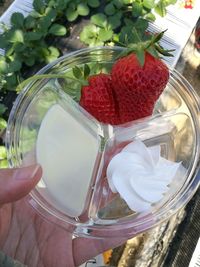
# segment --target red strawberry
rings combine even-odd
[[[113,65],[111,73],[113,87],[119,107],[119,111],[121,123],[123,123],[141,118],[152,114],[155,103],[164,89],[168,81],[169,77],[169,71],[166,65],[159,58],[155,58],[147,52],[145,52],[145,59],[143,67],[139,62],[136,54],[132,53],[125,57],[121,58]]]
[[[100,74],[92,76],[90,76],[88,80],[89,84],[88,86],[83,86],[81,90],[81,94],[80,105],[92,115],[101,122],[108,124],[118,124],[120,123],[118,117],[118,111],[116,107],[116,102],[113,93],[112,84],[110,75],[101,73]]]

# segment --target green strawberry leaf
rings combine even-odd
[[[104,29],[100,29],[99,34],[99,39],[103,42],[105,42],[111,39],[113,35],[113,31],[111,30]]]
[[[121,0],[114,0],[112,1],[114,5],[117,9],[121,9],[123,6],[123,4]]]
[[[100,46],[104,45],[104,43],[99,37],[99,33],[101,28],[96,26],[92,24],[93,25],[87,25],[80,34],[80,40],[84,43],[89,45],[90,46]]]
[[[159,58],[159,54],[155,48],[156,47],[150,46],[147,48],[148,53],[152,55],[153,57],[158,58]]]
[[[50,46],[49,48],[48,46],[49,54],[47,58],[46,57],[46,62],[49,63],[53,61],[58,58],[60,54],[59,50],[55,47],[54,46]]]
[[[8,76],[5,78],[7,83],[8,89],[8,90],[13,91],[15,90],[15,87],[17,83],[18,77],[17,79],[17,74],[13,74],[9,76]]]
[[[167,12],[166,8],[163,3],[163,1],[159,1],[155,7],[154,9],[156,13],[162,17],[164,17],[165,16]]]
[[[1,56],[3,57],[0,57],[0,73],[2,74],[3,73],[7,73],[8,67],[8,65],[6,61],[5,57]]]
[[[22,13],[16,12],[12,14],[11,19],[11,24],[16,27],[18,28],[22,28],[24,23],[24,17]]]
[[[4,146],[0,146],[0,160],[6,159],[7,158],[7,154],[6,149]]]
[[[153,9],[155,6],[155,0],[143,0],[143,6],[148,9]]]
[[[119,27],[120,27],[121,23],[121,19],[116,17],[117,16],[110,16],[108,19],[108,26],[113,30]]]
[[[142,3],[134,2],[133,1],[132,8],[132,14],[133,18],[136,18],[142,15],[142,12],[143,8]]]
[[[141,48],[142,49],[137,49],[135,52],[138,60],[141,66],[143,67],[144,66],[145,58],[145,51]]]
[[[113,30],[119,27],[120,27],[120,26],[122,22],[121,21],[122,13],[121,11],[117,11],[119,12],[115,13],[115,15],[111,16],[108,17],[108,27]]]
[[[108,4],[105,6],[105,7],[104,11],[106,15],[114,15],[116,11],[116,9],[113,3],[112,2]]]
[[[45,7],[44,2],[41,0],[34,0],[33,3],[34,10],[39,13],[42,14],[44,13]]]
[[[99,13],[94,15],[91,17],[91,22],[95,24],[96,26],[103,27],[103,28],[107,26],[107,18],[103,13]]]
[[[36,19],[33,17],[29,15],[30,16],[26,17],[24,22],[26,30],[27,29],[31,29],[35,27],[36,25]]]
[[[175,56],[170,52],[172,52],[176,51],[174,49],[168,50],[165,49],[160,45],[155,44],[156,50],[161,54],[165,56],[171,57]]]
[[[33,41],[41,39],[43,35],[41,32],[26,32],[24,35],[25,42],[26,41]]]
[[[2,160],[0,162],[0,167],[1,169],[6,168],[8,168],[9,164],[8,165],[8,160],[6,159]]]
[[[83,74],[80,68],[76,66],[74,68],[73,66],[72,72],[73,70],[73,74],[75,78],[80,79],[83,77]]]
[[[138,18],[136,22],[134,22],[133,26],[135,27],[139,34],[140,32],[142,36],[143,35],[144,35],[145,32],[148,28],[149,24],[147,20],[142,18]]]
[[[158,42],[162,39],[163,36],[166,31],[166,30],[163,31],[157,34],[154,34],[151,41],[153,43],[151,44]]]
[[[4,113],[7,109],[7,108],[4,104],[0,103],[0,115],[3,115]]]
[[[178,0],[165,0],[165,4],[166,6],[176,4]]]
[[[24,59],[24,63],[28,66],[30,66],[30,67],[34,65],[36,60],[35,61],[35,57],[32,57],[30,56]]]
[[[78,16],[78,14],[77,10],[74,10],[70,8],[68,8],[66,12],[66,17],[69,22],[71,22],[76,20]]]
[[[7,123],[5,119],[1,118],[0,119],[0,131],[4,130],[7,126]]]
[[[149,13],[146,15],[145,14],[145,19],[148,21],[155,21],[156,20],[156,16],[152,13],[151,12]]]
[[[84,67],[83,71],[84,73],[84,79],[87,79],[90,74],[90,68],[88,64],[85,64]]]
[[[64,27],[64,26],[60,24],[55,23],[50,27],[49,32],[49,33],[54,35],[57,36],[62,36],[66,35],[67,31],[66,27]]]
[[[20,60],[14,59],[13,61],[9,63],[8,68],[9,72],[15,72],[20,70],[22,66],[22,62]]]
[[[9,34],[9,42],[14,43],[18,43],[16,42],[20,43],[23,43],[24,41],[24,35],[22,30],[18,30],[18,29],[16,30],[11,30]]]
[[[88,0],[87,2],[90,7],[95,8],[99,7],[100,5],[100,1],[98,0]]]
[[[90,10],[88,6],[86,6],[88,5],[84,3],[80,3],[79,5],[78,3],[77,10],[78,14],[82,16],[87,16],[88,15]]]

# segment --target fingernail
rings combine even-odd
[[[14,174],[14,179],[19,180],[25,180],[34,178],[37,173],[41,167],[39,166],[41,165],[32,165],[34,166],[23,167],[16,170]]]

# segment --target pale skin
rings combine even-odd
[[[29,203],[27,195],[35,186],[40,179],[42,174],[41,166],[35,165],[18,169],[4,169],[0,170],[0,249],[5,253],[11,257],[30,267],[71,267],[78,266],[86,261],[99,254],[107,249],[115,247],[125,242],[125,239],[116,239],[98,240],[86,238],[78,238],[72,239],[72,233],[71,233],[56,225],[48,222],[35,211]]]

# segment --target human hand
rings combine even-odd
[[[126,239],[100,240],[81,238],[72,239],[72,233],[68,232],[60,227],[47,221],[37,213],[35,211],[30,205],[27,197],[23,198],[38,182],[42,174],[41,168],[37,165],[18,169],[4,169],[0,170],[0,205],[2,205],[0,211],[0,250],[2,250],[11,257],[30,267],[72,267],[77,266],[99,254],[107,249],[112,248],[123,243]]]

